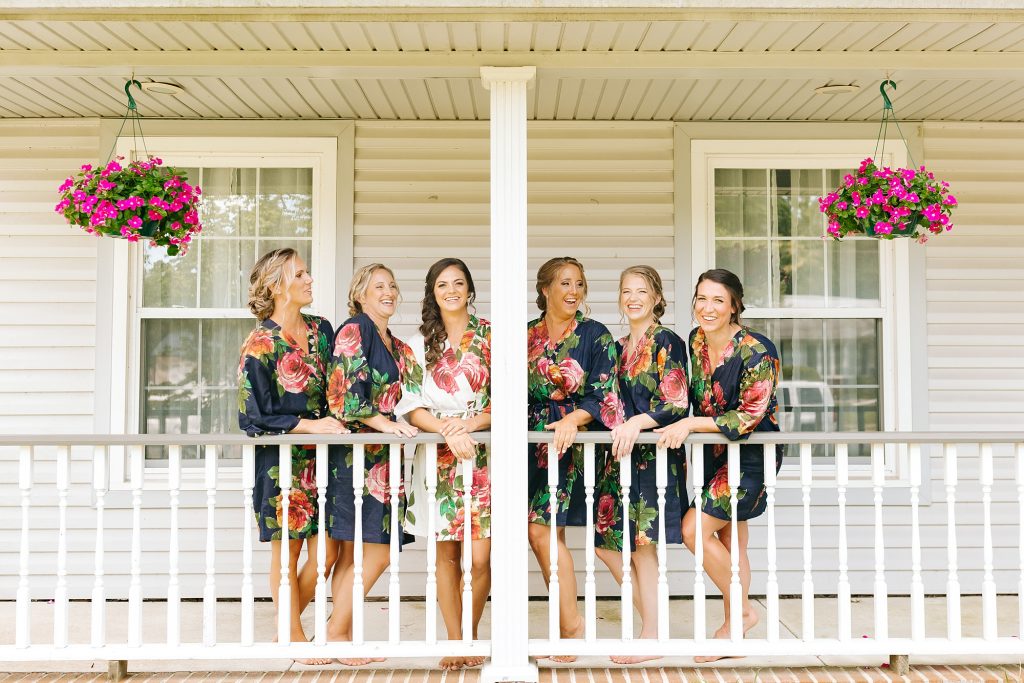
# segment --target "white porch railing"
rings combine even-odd
[[[670,632],[669,554],[664,544],[658,544],[658,638],[635,640],[628,546],[622,556],[624,579],[619,593],[621,633],[615,638],[598,637],[596,568],[593,559],[593,498],[597,470],[595,444],[608,441],[608,433],[588,432],[577,437],[584,446],[584,484],[589,506],[585,562],[582,566],[585,634],[581,639],[560,639],[557,595],[548,601],[547,637],[533,639],[515,652],[502,651],[520,679],[529,657],[551,655],[926,655],[1024,654],[1024,441],[1024,434],[945,433],[755,434],[749,442],[764,447],[767,509],[756,530],[766,541],[766,581],[751,590],[766,597],[765,637],[743,637],[740,609],[740,569],[736,556],[737,533],[732,535],[730,639],[714,640],[708,635],[708,581],[700,570],[692,574],[692,638]],[[0,436],[0,449],[17,447],[21,517],[14,642],[0,642],[0,661],[384,657],[491,656],[493,649],[517,646],[471,638],[472,581],[463,583],[463,639],[455,642],[437,639],[436,541],[427,542],[427,552],[425,595],[402,589],[402,577],[410,568],[399,552],[397,534],[393,534],[386,588],[388,609],[386,635],[366,633],[361,566],[362,542],[355,543],[352,642],[327,642],[328,586],[323,577],[326,547],[319,543],[317,561],[320,571],[314,601],[314,637],[311,643],[289,643],[288,574],[281,577],[277,642],[256,639],[254,608],[253,530],[254,440],[239,436],[192,435],[88,436]],[[202,640],[183,643],[179,531],[183,474],[182,447],[200,445],[206,518]],[[71,447],[93,447],[91,483],[74,483],[91,491],[95,513],[95,559],[91,582],[89,639],[73,643],[69,637],[69,510]],[[159,486],[168,492],[169,534],[166,573],[166,625],[163,638],[143,639],[143,625],[152,623],[155,603],[143,600],[143,518],[147,479],[154,476],[144,465],[144,446],[167,446],[169,458]],[[107,636],[108,587],[105,577],[104,514],[110,489],[110,461],[113,456],[127,458],[131,527],[127,639],[113,643]],[[31,639],[32,600],[40,601],[31,550],[34,480],[38,450],[56,451],[56,569],[45,583],[52,584],[53,638]],[[1017,619],[1012,633],[998,632],[993,536],[994,448],[1009,449],[1016,481],[1015,494]],[[873,509],[873,630],[868,638],[854,633],[848,540],[848,499],[853,489],[865,489]],[[893,488],[909,493],[910,526],[909,637],[891,637],[885,522],[892,506],[883,494]],[[240,576],[239,639],[217,639],[218,592],[216,567],[218,506],[242,510],[242,551],[236,562]],[[435,468],[438,438],[432,434],[398,440],[363,434],[340,437],[290,436],[260,438],[259,443],[280,444],[282,480],[290,482],[290,443],[317,443],[317,481],[321,536],[324,532],[327,485],[327,444],[354,443],[354,462],[359,462],[366,444],[387,443],[393,457],[426,442],[429,472]],[[932,458],[931,481],[940,481],[945,491],[945,565],[922,566],[921,510],[925,448],[942,454]],[[782,484],[798,488],[800,494],[802,565],[779,566],[777,511]],[[962,585],[957,511],[969,503],[981,507],[982,561],[979,585]],[[780,574],[783,570],[801,572],[801,630],[797,638],[785,637],[780,624]],[[828,507],[837,514],[838,567],[821,567],[811,542],[816,513]],[[926,621],[923,571],[945,573],[946,628],[939,632]],[[689,439],[691,497],[699,496],[703,477],[700,449],[725,440],[716,435],[694,435]],[[218,450],[242,445],[241,488],[226,486],[219,475]],[[424,598],[426,617],[423,638],[410,638],[404,627],[402,597]],[[965,636],[961,593],[981,593],[981,635]],[[527,550],[526,539],[493,538],[491,565]],[[787,462],[796,465],[796,479],[784,483],[774,475],[775,443],[790,444]],[[812,448],[822,443],[834,447],[834,466],[824,474],[813,466]],[[664,525],[666,453],[659,450],[656,465],[659,517]],[[981,500],[957,500],[964,473],[976,471]],[[815,605],[834,605],[838,625],[829,631],[815,624]],[[850,467],[849,448],[867,443],[871,454],[860,470]],[[729,442],[730,482],[735,498],[739,445]],[[887,470],[886,451],[901,453],[901,478],[893,478]],[[525,491],[509,509],[493,508],[492,516],[525,514]],[[399,467],[390,467],[392,511],[397,511]],[[359,510],[364,473],[356,467],[352,484]],[[470,541],[462,555],[464,577],[472,577]],[[838,570],[838,580],[824,585],[816,569]],[[812,491],[828,491],[828,504],[812,504]],[[550,441],[549,434],[529,433],[530,442]],[[490,668],[488,679],[503,680],[502,670]],[[289,544],[283,543],[282,566],[288,566]],[[464,481],[472,481],[472,463],[465,463]],[[978,456],[962,457],[966,445],[977,449]],[[697,567],[703,552],[698,530],[696,553]],[[622,484],[628,485],[629,468],[622,468]],[[647,433],[640,440],[651,443],[657,438]],[[361,538],[359,514],[354,537]]]

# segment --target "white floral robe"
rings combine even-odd
[[[422,383],[408,382],[404,383],[402,398],[396,409],[396,415],[407,421],[409,413],[418,408],[425,408],[438,418],[473,416],[490,410],[489,389],[490,371],[490,323],[472,316],[470,322],[457,349],[446,340],[441,360],[422,373]],[[427,485],[426,450],[425,445],[418,445],[416,452],[405,520],[406,531],[417,536],[428,536],[428,510],[433,510],[436,538],[440,541],[462,541],[465,519],[463,467],[445,444],[440,443],[437,451],[436,488],[436,504],[431,505]],[[482,443],[477,449],[471,486],[472,504],[471,511],[472,539],[489,538],[491,513],[488,451]],[[419,333],[408,342],[419,365],[426,368],[424,337]]]

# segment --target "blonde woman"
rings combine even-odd
[[[292,433],[323,434],[348,434],[344,425],[325,411],[324,392],[333,332],[327,319],[302,313],[300,309],[312,303],[312,279],[302,258],[291,248],[271,251],[260,258],[251,270],[248,307],[260,322],[243,344],[239,369],[239,425],[249,436]],[[307,641],[298,617],[314,595],[317,575],[316,560],[318,518],[314,446],[292,446],[292,480],[287,524],[283,519],[279,479],[279,448],[271,445],[257,445],[255,451],[256,473],[253,500],[261,541],[271,543],[270,591],[276,605],[281,575],[280,544],[283,539],[283,526],[287,526],[290,547],[291,641]],[[337,544],[327,538],[327,568],[334,566],[338,551]],[[303,544],[307,549],[307,560],[300,572],[297,567]],[[299,660],[305,664],[328,664],[331,660]]]
[[[398,305],[399,291],[392,271],[382,264],[375,263],[360,268],[353,277],[349,292],[349,317],[339,328],[335,336],[328,373],[327,404],[331,414],[355,432],[378,432],[395,437],[412,437],[418,433],[417,427],[396,421],[395,409],[402,395],[403,380],[408,373],[423,374],[408,346],[391,334],[388,324]],[[329,453],[329,482],[326,526],[332,538],[341,542],[343,560],[335,572],[332,584],[334,608],[328,624],[328,639],[333,640],[351,640],[353,565],[351,561],[355,529],[355,509],[352,483],[353,466],[364,468],[365,480],[362,505],[363,579],[365,591],[369,592],[389,563],[391,534],[401,534],[400,544],[412,541],[400,528],[405,509],[404,482],[400,488],[396,528],[392,527],[390,476],[390,448],[379,444],[369,444],[364,448],[364,462],[354,463],[352,445],[331,446]],[[344,665],[361,665],[375,660],[367,658],[338,660]]]

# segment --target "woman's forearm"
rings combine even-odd
[[[684,418],[680,421],[685,423],[690,432],[711,433],[717,433],[719,430],[715,422],[714,418],[708,417],[698,417],[697,416]]]
[[[407,419],[409,423],[421,430],[426,432],[439,433],[444,425],[443,421],[432,414],[425,408],[417,408],[408,414]]]

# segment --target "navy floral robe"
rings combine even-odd
[[[307,331],[308,354],[286,335],[278,324],[267,318],[251,333],[243,344],[238,372],[239,388],[239,426],[250,436],[288,433],[298,425],[300,419],[318,419],[325,416],[324,387],[333,331],[328,320],[317,316],[302,315]],[[317,491],[315,481],[315,446],[292,445],[292,487],[289,499],[289,538],[300,539],[317,534],[318,523]],[[258,444],[255,449],[255,483],[253,491],[253,505],[262,541],[280,540],[282,524],[281,494],[279,484],[279,446]]]
[[[688,412],[688,394],[685,344],[674,331],[653,323],[633,350],[625,351],[629,339],[628,335],[616,342],[619,355],[618,388],[627,419],[642,414],[648,415],[662,428],[686,416]],[[629,495],[629,510],[631,549],[659,541],[659,517],[655,444],[635,444],[631,457],[632,474]],[[598,491],[596,532],[603,536],[605,548],[622,549],[622,493],[619,481],[619,463],[609,457]],[[685,489],[685,450],[680,448],[667,451],[667,483],[665,493],[665,543],[681,543],[681,518],[687,497]]]
[[[703,330],[697,328],[690,335],[691,367],[690,398],[695,416],[713,417],[720,432],[731,440],[742,440],[755,431],[778,432],[776,389],[780,375],[780,358],[774,344],[763,335],[741,327],[727,346],[717,367],[713,368]],[[762,445],[745,444],[740,447],[740,475],[737,493],[737,521],[743,521],[757,517],[765,511],[764,459]],[[723,520],[731,520],[730,488],[728,482],[727,448],[723,443],[704,448],[704,479],[701,506],[705,513]],[[776,472],[781,466],[784,448],[780,444],[776,448]]]
[[[623,410],[616,388],[617,353],[614,341],[604,325],[578,312],[561,340],[550,340],[543,317],[530,322],[528,328],[528,425],[531,430],[544,431],[547,424],[560,420],[577,409],[584,409],[595,419],[583,429],[600,430],[614,427],[623,420]],[[583,444],[576,444],[563,453],[558,464],[559,473],[556,494],[557,526],[582,526],[586,524],[585,492],[583,482]],[[547,474],[549,450],[547,444],[529,444],[529,489],[530,501],[529,522],[549,524],[549,494]],[[598,445],[594,465],[602,469],[610,449]]]
[[[407,372],[422,372],[409,347],[400,340],[391,336],[393,351],[389,350],[372,320],[365,314],[361,313],[345,321],[336,333],[328,374],[326,397],[329,413],[343,422],[354,433],[375,431],[357,419],[380,414],[393,421],[395,408],[401,398],[403,374]],[[364,450],[364,479],[362,513],[362,540],[371,543],[390,543],[391,533],[390,446],[367,444]],[[353,450],[352,445],[332,445],[329,450],[329,468],[326,527],[333,539],[354,541]],[[402,544],[415,539],[400,530],[406,507],[404,484],[402,480],[398,498],[400,507],[397,517]]]

